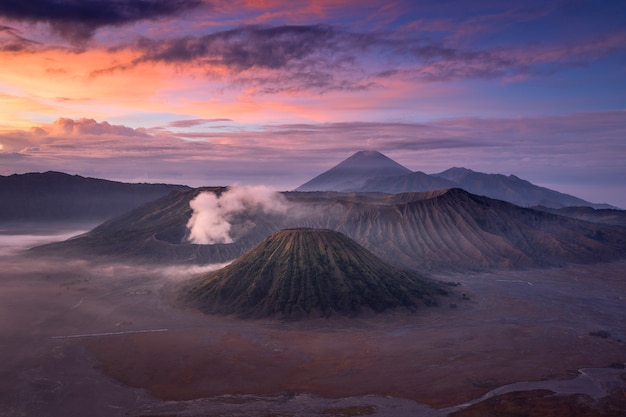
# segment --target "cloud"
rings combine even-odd
[[[239,71],[255,68],[267,68],[272,69],[283,68],[292,62],[310,57],[320,50],[332,50],[338,48],[339,44],[348,40],[352,36],[327,25],[312,25],[308,26],[280,26],[272,27],[246,26],[231,30],[218,32],[200,37],[191,36],[164,41],[154,41],[144,38],[138,45],[144,52],[143,59],[147,61],[160,61],[170,63],[200,61],[213,65],[221,65]]]
[[[176,15],[184,11],[195,8],[201,4],[201,0],[42,0],[14,1],[11,0],[0,2],[0,17],[13,20],[31,23],[46,23],[57,33],[68,39],[75,41],[83,41],[92,37],[97,29],[106,26],[120,26],[148,19],[156,19]]]
[[[236,185],[231,187],[219,196],[210,192],[201,193],[189,203],[193,213],[187,224],[189,231],[188,240],[193,243],[202,244],[233,243],[234,241],[231,231],[232,226],[231,222],[235,216],[246,215],[251,219],[256,215],[263,214],[285,214],[288,209],[288,203],[282,195],[265,186],[242,186]],[[252,221],[248,219],[247,227],[254,227]]]
[[[202,125],[211,123],[228,122],[232,122],[232,119],[224,118],[215,118],[213,119],[190,119],[174,121],[168,124],[169,127],[182,128],[188,128]]]
[[[464,166],[478,171],[516,175],[542,185],[549,184],[559,190],[558,184],[593,183],[601,190],[609,186],[623,187],[626,126],[624,111],[606,111],[558,115],[511,118],[482,118],[474,117],[435,119],[418,123],[380,123],[368,122],[255,125],[251,127],[215,132],[210,129],[185,132],[185,136],[194,136],[194,141],[184,140],[179,133],[168,130],[118,129],[121,134],[76,134],[73,127],[51,135],[51,124],[30,130],[0,133],[0,174],[55,170],[87,176],[134,182],[165,182],[192,185],[268,184],[281,190],[292,189],[331,167],[360,149],[379,150],[411,169],[430,173],[442,171],[453,166]],[[626,206],[623,202],[611,197],[614,193],[601,199],[617,206]]]
[[[70,135],[74,136],[85,135],[96,135],[100,136],[104,135],[125,136],[147,136],[147,134],[141,131],[121,125],[112,125],[105,121],[101,122],[91,119],[83,118],[76,120],[65,118],[59,118],[54,123],[40,128],[39,133],[50,135]]]
[[[41,44],[40,43],[30,40],[21,36],[18,30],[9,26],[0,25],[0,51],[7,52],[19,52],[30,51]]]
[[[41,45],[51,41],[34,28],[27,36],[43,43],[37,44],[17,32],[20,22],[13,18],[14,25],[0,27],[0,51],[38,52],[30,54],[6,53],[6,66],[16,83],[32,96],[77,98],[90,97],[100,101],[113,97],[106,106],[136,105],[136,99],[141,97],[153,104],[165,91],[171,93],[181,86],[186,89],[180,96],[224,97],[235,91],[246,97],[265,95],[304,95],[307,91],[322,94],[365,91],[383,94],[393,88],[408,90],[420,83],[443,84],[449,81],[484,79],[500,80],[510,83],[537,77],[553,76],[565,68],[586,66],[607,57],[622,55],[626,32],[613,24],[578,34],[567,28],[569,36],[541,36],[530,29],[541,23],[552,30],[553,19],[562,18],[554,5],[544,6],[538,3],[530,8],[481,3],[477,11],[459,15],[431,5],[425,9],[424,15],[410,24],[399,26],[390,23],[380,26],[331,19],[325,24],[284,24],[307,22],[313,14],[298,15],[300,9],[283,2],[270,2],[267,8],[284,10],[294,13],[264,21],[273,25],[250,25],[264,9],[255,5],[206,3],[204,8],[190,0],[182,3],[180,11],[198,7],[199,16],[185,15],[185,21],[170,19],[133,26],[132,31],[102,31],[97,43],[79,50]],[[393,5],[395,16],[406,6],[407,20],[415,19],[415,5]],[[170,2],[143,1],[136,4],[151,3],[166,16]],[[127,19],[157,15],[149,10],[142,14],[131,7]],[[443,12],[449,17],[444,24],[428,14]],[[104,6],[117,10],[125,2],[111,1]],[[89,25],[92,31],[116,22]],[[215,20],[215,25],[203,25],[204,16]],[[384,7],[375,3],[369,5],[371,13]],[[59,27],[74,27],[59,17]],[[173,107],[183,102],[175,98],[166,104]],[[514,35],[527,27],[524,38]],[[76,7],[77,2],[69,1],[64,7]],[[81,3],[91,7],[101,0]],[[330,4],[324,4],[319,10],[326,11]],[[508,26],[508,17],[513,18],[512,28]],[[132,85],[133,99],[127,99]],[[33,17],[45,12],[30,12]],[[312,2],[306,12],[315,9]],[[175,109],[179,114],[191,114]]]
[[[486,48],[471,47],[464,44],[458,45],[450,40],[445,41],[427,41],[419,40],[406,42],[401,40],[387,42],[394,54],[403,64],[399,63],[396,73],[414,77],[426,81],[442,82],[458,80],[488,78],[512,80],[524,76],[550,75],[564,68],[579,67],[609,56],[624,55],[622,46],[626,40],[626,31],[620,30],[614,32],[573,40],[551,42],[546,44],[540,43],[515,44]],[[414,63],[405,60],[412,57]]]
[[[190,35],[163,39],[152,39],[145,37],[127,47],[139,56],[128,62],[93,71],[92,77],[131,70],[144,63],[199,68],[208,79],[246,88],[248,94],[270,94],[308,90],[317,92],[369,90],[384,87],[388,80],[439,82],[468,79],[491,78],[509,80],[522,79],[528,76],[549,75],[562,68],[583,65],[620,52],[620,47],[626,40],[626,31],[620,30],[582,39],[541,44],[532,43],[501,46],[479,47],[460,42],[452,37],[431,38],[418,31],[393,30],[364,32],[349,31],[329,24],[268,26],[248,25],[199,36]]]
[[[358,74],[346,72],[354,68],[355,54],[368,48],[368,42],[373,41],[369,35],[346,32],[332,26],[321,25],[290,25],[269,27],[255,26],[242,26],[235,29],[215,32],[204,36],[191,36],[162,40],[143,38],[134,46],[142,55],[131,64],[119,66],[108,70],[131,68],[145,62],[179,65],[188,64],[201,66],[209,77],[221,78],[224,74],[233,82],[250,86],[263,87],[264,92],[289,91],[305,89],[324,90],[352,89],[356,85],[361,85]]]

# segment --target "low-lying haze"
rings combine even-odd
[[[624,263],[468,275],[464,274],[441,275],[438,279],[457,282],[466,299],[455,300],[455,308],[445,305],[415,315],[389,314],[376,318],[310,322],[304,324],[238,320],[227,317],[210,316],[177,307],[171,289],[217,266],[169,268],[70,259],[55,263],[45,258],[0,257],[2,269],[0,299],[0,335],[2,341],[0,379],[0,408],[9,415],[92,416],[158,415],[175,412],[180,417],[216,413],[256,417],[270,413],[314,417],[330,415],[331,410],[370,410],[376,416],[418,415],[443,417],[497,388],[501,392],[538,388],[554,390],[583,407],[622,387],[623,370],[606,368],[624,361],[623,301],[618,295],[622,290]],[[586,371],[593,379],[577,377],[576,369],[589,367],[605,369]],[[587,394],[584,405],[567,395]],[[512,385],[526,380],[538,383]]]
[[[68,239],[86,232],[92,228],[85,225],[75,226],[52,226],[41,224],[22,224],[18,226],[14,225],[8,225],[0,226],[0,256],[13,255],[19,254],[33,247],[49,243]]]

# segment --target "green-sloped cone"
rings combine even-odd
[[[338,315],[353,316],[365,311],[381,312],[390,308],[402,307],[414,310],[419,306],[436,304],[436,296],[446,294],[442,286],[415,273],[400,270],[386,263],[341,233],[324,229],[287,229],[274,233],[225,268],[210,274],[194,284],[185,294],[186,301],[208,313],[234,314],[246,317],[273,317],[287,319]]]

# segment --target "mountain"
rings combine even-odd
[[[606,204],[594,204],[573,196],[535,185],[514,175],[487,174],[464,168],[452,168],[437,174],[426,174],[420,171],[412,172],[377,151],[361,151],[332,168],[297,188],[296,191],[323,191],[397,193],[430,191],[440,189],[461,188],[471,193],[505,201],[525,207],[542,206],[553,208],[572,206],[585,206],[601,209],[616,208]]]
[[[322,229],[286,229],[272,234],[231,264],[200,279],[184,295],[186,302],[208,313],[236,314],[247,317],[269,317],[285,319],[293,319],[309,317],[355,316],[364,311],[380,312],[399,307],[415,310],[420,306],[437,304],[436,296],[448,294],[442,285],[409,272],[402,271],[389,265],[341,233]]]
[[[297,188],[295,191],[343,191],[357,189],[365,184],[368,179],[381,177],[395,176],[412,173],[409,169],[404,167],[381,153],[376,151],[359,151],[337,165],[321,174]]]
[[[203,262],[221,262],[230,261],[258,242],[261,238],[251,241],[245,238],[235,244],[221,245],[199,245],[187,243],[185,239],[187,232],[186,225],[192,214],[190,203],[200,192],[214,193],[219,196],[227,188],[223,187],[203,187],[195,189],[173,192],[157,200],[145,204],[127,213],[105,222],[87,233],[62,242],[45,245],[31,249],[32,253],[50,254],[63,256],[110,257],[138,262],[160,263]]]
[[[477,172],[464,168],[452,168],[432,176],[456,183],[458,187],[462,188],[471,193],[510,202],[522,206],[531,206],[540,205],[552,208],[557,208],[571,206],[586,206],[596,208],[615,208],[605,204],[594,204],[573,196],[535,185],[514,175],[488,174]]]
[[[403,269],[430,270],[486,270],[496,268],[519,268],[605,261],[626,258],[626,228],[588,222],[522,207],[455,189],[389,195],[328,192],[289,192],[283,194],[290,206],[287,213],[258,215],[243,212],[231,220],[234,243],[207,245],[191,244],[186,241],[187,223],[193,212],[188,203],[201,192],[223,193],[224,189],[215,187],[176,192],[105,223],[85,234],[67,241],[41,246],[30,251],[37,254],[113,257],[152,263],[217,263],[235,259],[275,231],[288,228],[320,228],[338,231],[349,237],[385,261]]]
[[[155,184],[132,184],[85,177],[50,171],[43,173],[14,174],[9,176],[0,176],[0,222],[39,221],[65,221],[69,222],[88,221],[100,221],[120,215],[149,201],[157,199],[175,190],[190,189],[181,185]]]
[[[444,189],[454,188],[458,187],[458,184],[449,180],[432,176],[419,171],[398,176],[378,177],[369,179],[356,191],[361,192],[384,192],[392,194],[411,192],[420,192]]]
[[[586,221],[626,227],[626,210],[610,209],[596,209],[584,206],[580,207],[565,207],[557,209],[541,206],[537,206],[532,209],[547,212],[578,219]]]

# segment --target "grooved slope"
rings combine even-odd
[[[399,270],[387,264],[349,238],[335,231],[315,229],[290,229],[275,232],[230,265],[211,274],[191,288],[185,297],[188,302],[206,312],[234,314],[256,317],[270,316],[290,319],[311,316],[347,315],[352,317],[364,310],[379,312],[396,307],[414,309],[419,305],[431,305],[436,303],[434,296],[446,293],[439,284],[412,273]]]

